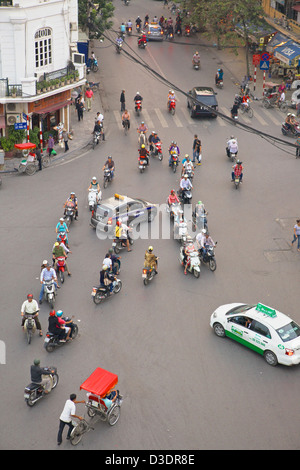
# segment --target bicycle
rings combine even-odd
[[[83,418],[80,421],[73,429],[70,436],[70,441],[73,446],[76,446],[80,442],[82,438],[85,433],[95,429]]]
[[[240,107],[240,110],[242,114],[247,113],[248,113],[249,117],[252,118],[253,116],[253,112],[252,108],[251,108],[249,103],[247,104],[249,105],[247,105],[243,103],[242,103]]]
[[[126,118],[123,122],[124,132],[126,136],[129,129],[129,120],[127,119]]]

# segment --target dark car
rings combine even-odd
[[[212,108],[213,109],[218,110],[218,104],[215,91],[211,87],[199,86],[200,87],[195,87],[187,93],[191,96],[187,100],[187,106],[190,112],[191,117],[193,118],[197,116],[204,116],[217,117],[217,115],[212,112]],[[207,107],[208,105],[211,109],[208,109]]]
[[[98,230],[109,233],[114,233],[114,227],[115,229],[117,218],[128,225],[132,226],[137,225],[143,222],[152,222],[157,214],[157,209],[156,205],[139,198],[132,198],[116,194],[115,195],[102,201],[98,204],[96,209],[92,211],[91,221],[91,225]]]

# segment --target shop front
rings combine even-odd
[[[275,58],[278,59],[280,72],[279,75],[286,76],[290,71],[294,74],[298,74],[299,72],[300,49],[300,45],[291,40],[290,40],[283,45],[276,47],[274,54]]]

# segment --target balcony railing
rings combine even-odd
[[[20,84],[8,84],[7,89],[8,87],[8,96],[17,97],[17,96],[21,96],[22,98],[22,85]]]

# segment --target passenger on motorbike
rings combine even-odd
[[[67,226],[64,220],[64,218],[60,218],[60,220],[58,224],[57,225],[55,230],[57,234],[61,232],[65,232],[68,233],[69,231]]]
[[[35,359],[30,369],[31,382],[37,384],[41,385],[44,389],[45,394],[46,394],[50,393],[53,385],[53,382],[51,378],[47,376],[51,375],[51,372],[49,369],[40,367],[40,361],[39,359]]]
[[[179,158],[180,154],[180,151],[178,146],[176,142],[177,141],[172,141],[168,151],[169,151],[169,166],[171,165],[172,159],[172,153],[176,153],[178,156]]]
[[[200,56],[197,50],[193,56],[192,61],[193,66],[194,65],[199,65],[200,63]]]
[[[208,249],[210,246],[215,247],[215,244],[211,237],[206,229],[204,229],[196,236],[196,240],[199,248],[199,252],[202,253],[203,258],[204,258],[206,254]]]
[[[238,143],[236,138],[232,135],[231,136],[229,140],[228,140],[226,149],[227,155],[230,159],[230,154],[232,153],[236,155],[237,157],[238,151]]]
[[[55,310],[51,310],[49,314],[48,321],[48,331],[52,334],[58,337],[59,341],[63,342],[67,341],[66,340],[67,333],[64,327],[60,322],[55,312]]]
[[[149,157],[148,159],[149,152],[146,148],[144,144],[142,144],[141,147],[141,149],[139,149],[139,160],[142,159],[142,160],[146,160],[147,164],[148,167],[149,165]]]
[[[43,300],[44,290],[44,282],[48,281],[53,280],[54,282],[55,289],[59,288],[58,284],[57,283],[57,278],[55,270],[48,264],[46,268],[43,269],[40,276],[41,290],[39,296],[39,304],[41,304]]]
[[[64,330],[66,335],[65,340],[66,338],[66,341],[73,339],[71,338],[70,337],[71,331],[71,327],[67,326],[68,324],[72,323],[72,320],[67,321],[62,318],[63,314],[63,310],[59,310],[56,312],[56,316],[60,325]]]
[[[109,156],[108,155],[107,160],[104,165],[102,169],[103,172],[105,169],[106,168],[110,170],[111,174],[111,178],[115,177],[114,176],[114,172],[115,168],[114,165],[114,161],[113,161],[111,156]]]
[[[120,261],[120,257],[115,255],[114,252],[115,251],[111,248],[108,250],[108,254],[111,260],[112,272],[116,275],[118,275],[119,274],[121,262]]]
[[[64,208],[66,208],[66,205],[69,203],[73,203],[75,208],[75,220],[77,220],[78,216],[78,200],[74,192],[71,192],[69,197],[64,205]]]
[[[143,120],[137,130],[140,135],[141,131],[143,134],[144,132],[145,136],[148,130],[147,126],[145,124]]]
[[[27,315],[32,315],[35,321],[36,327],[39,331],[39,335],[42,336],[42,330],[40,322],[38,318],[38,315],[39,309],[37,301],[33,299],[33,294],[28,294],[27,296],[27,300],[26,300],[22,303],[21,310],[21,315],[22,319],[21,326],[24,327],[25,320]]]
[[[125,241],[126,239],[127,251],[129,252],[131,251],[130,247],[129,238],[129,231],[131,231],[131,228],[129,227],[124,223],[117,219],[115,231],[116,237],[118,239],[122,239],[122,241]]]
[[[177,195],[176,194],[174,189],[172,189],[169,196],[168,197],[168,205],[171,206],[173,204],[179,204],[179,199]]]
[[[67,256],[67,252],[65,250],[62,245],[59,244],[59,242],[55,242],[54,247],[52,252],[53,258],[53,263],[55,271],[57,268],[57,258],[65,257],[65,265],[68,275],[71,276],[71,272],[69,270],[68,265],[66,261]]]
[[[232,180],[233,182],[235,177],[239,177],[240,181],[240,183],[242,183],[243,173],[243,169],[242,162],[238,160],[234,166],[232,166],[233,170],[231,176],[232,174]]]
[[[194,167],[192,162],[188,154],[185,155],[185,160],[183,164],[181,175],[182,173],[182,175],[186,173],[192,177],[193,177],[194,173]]]
[[[223,75],[224,73],[222,69],[218,69],[216,75],[215,80],[215,84],[218,85],[222,80],[223,82]]]
[[[157,257],[154,255],[152,246],[149,246],[147,251],[145,252],[145,256],[144,267],[154,269],[156,274],[158,274],[157,267]]]
[[[128,129],[129,131],[130,127],[130,113],[125,109],[124,113],[122,115],[122,125],[124,128],[125,124],[126,123],[127,123]]]
[[[183,259],[184,273],[186,276],[187,272],[187,268],[189,261],[190,254],[195,251],[195,247],[192,238],[189,236],[187,236],[187,240],[183,249]]]
[[[137,29],[141,28],[142,21],[140,17],[138,16],[136,20],[135,19],[136,27]]]
[[[107,292],[111,294],[112,293],[114,276],[112,273],[110,273],[107,265],[103,265],[101,270],[100,273],[100,286],[105,288]]]

